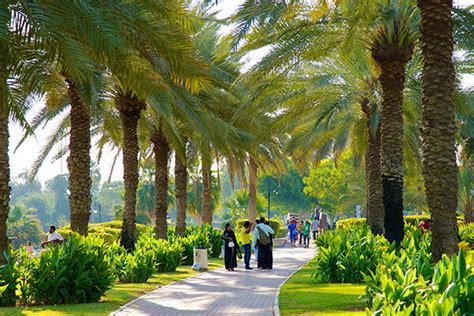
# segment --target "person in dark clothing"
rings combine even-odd
[[[225,229],[223,233],[222,238],[224,241],[224,257],[225,267],[227,271],[233,271],[237,266],[237,242],[236,237],[234,232],[231,228],[230,223],[225,224]]]
[[[270,239],[270,245],[269,243],[270,248],[267,260],[268,269],[272,269],[273,267],[273,234],[270,233],[269,235]],[[270,227],[270,224],[267,220],[264,224]]]
[[[270,244],[271,242],[270,235],[274,233],[273,229],[269,226],[265,224],[265,218],[262,217],[260,220],[260,224],[256,225],[256,230],[254,234],[254,244],[258,245],[258,264],[259,268],[266,269],[271,269],[272,265],[270,260],[271,258],[271,248]]]

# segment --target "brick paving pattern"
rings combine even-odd
[[[214,270],[186,279],[180,280],[173,284],[155,290],[122,307],[110,315],[153,315],[164,316],[209,315],[273,315],[273,305],[277,288],[294,272],[314,256],[314,249],[292,248],[274,248],[274,269],[263,271],[257,270],[247,271],[243,269],[243,264],[239,262],[239,268],[234,272],[228,272],[222,268]]]

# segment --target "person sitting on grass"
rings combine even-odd
[[[64,238],[57,232],[56,231],[56,227],[53,225],[52,224],[49,228],[49,233],[47,239],[47,241],[44,241],[41,245],[42,248],[49,244],[54,244],[52,245],[61,244],[64,240]]]

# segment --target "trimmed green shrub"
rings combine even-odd
[[[346,219],[338,220],[336,223],[336,228],[346,228],[362,226],[366,224],[366,218],[350,218]]]
[[[122,221],[112,221],[110,222],[105,222],[101,223],[89,224],[88,229],[88,234],[93,237],[98,237],[103,239],[106,244],[110,245],[120,240]],[[57,231],[64,237],[67,238],[75,233],[70,230],[70,225],[67,225]],[[140,224],[136,224],[138,236],[139,236],[147,231],[147,226]]]
[[[281,222],[279,218],[278,217],[274,217],[269,220],[270,226],[275,232],[274,236],[279,236],[280,231],[281,227]],[[244,222],[248,220],[249,219],[240,219],[236,222],[235,227],[235,231],[236,235],[240,235],[241,228],[243,227]]]
[[[139,254],[146,254],[151,253],[152,257],[152,265],[156,272],[171,272],[176,271],[176,268],[182,263],[183,259],[182,252],[183,254],[183,248],[179,242],[172,242],[162,239],[160,240],[156,239],[152,233],[145,233],[140,236],[135,245],[136,248],[134,252],[135,256]]]
[[[90,237],[84,237],[72,235],[64,245],[50,246],[44,250],[31,270],[30,287],[32,298],[35,304],[68,304],[97,302],[111,286],[114,280],[110,264],[106,252],[106,247],[101,239]]]

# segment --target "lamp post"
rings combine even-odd
[[[268,201],[267,208],[267,215],[269,220],[271,216],[271,194],[272,192],[276,194],[277,195],[278,193],[277,188],[275,184],[275,180],[272,176],[268,176],[264,179],[267,189],[267,203]]]

